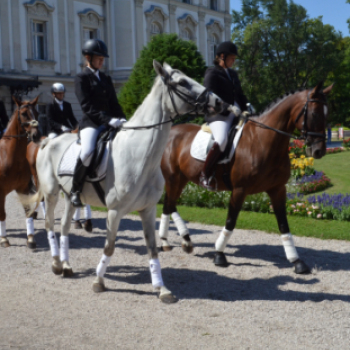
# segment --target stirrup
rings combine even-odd
[[[199,185],[206,189],[210,191],[217,191],[217,181],[215,176],[213,175],[208,178],[210,179],[207,179],[205,175],[202,173],[201,172],[199,179]],[[213,187],[209,184],[213,181],[215,181],[215,187]]]
[[[71,195],[70,200],[72,205],[77,208],[82,207],[84,206],[81,201],[80,196],[80,192],[78,191],[76,192],[71,192]]]

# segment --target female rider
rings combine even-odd
[[[125,116],[119,103],[116,94],[111,78],[99,70],[103,66],[105,57],[109,57],[107,47],[103,41],[96,39],[90,39],[83,45],[82,54],[86,57],[87,65],[75,78],[75,92],[83,112],[83,117],[79,123],[81,143],[81,153],[75,168],[71,193],[71,202],[75,207],[79,207],[83,206],[80,199],[80,194],[82,191],[84,182],[92,157],[99,132],[107,126],[118,128],[126,121]]]
[[[247,111],[247,98],[243,93],[237,73],[231,68],[233,65],[237,56],[237,49],[236,45],[229,41],[220,44],[217,49],[216,57],[214,61],[214,66],[207,69],[205,73],[204,81],[204,85],[208,90],[213,92],[221,98],[225,102],[234,106],[231,113],[227,111],[215,116],[204,119],[208,122],[215,141],[207,156],[203,170],[200,176],[200,185],[210,190],[214,190],[210,183],[214,167],[221,155],[224,151],[227,144],[228,132],[232,124],[237,121],[241,111]]]

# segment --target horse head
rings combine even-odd
[[[168,97],[165,102],[168,109],[174,115],[181,115],[195,113],[205,113],[210,115],[217,114],[223,111],[227,105],[218,96],[211,92],[194,80],[190,78],[180,71],[171,67],[171,66],[166,63],[162,65],[154,59],[153,65],[156,72],[163,82],[168,92]]]
[[[21,101],[14,96],[12,97],[17,107],[15,111],[17,115],[17,121],[21,129],[24,130],[27,135],[35,142],[40,141],[40,133],[38,129],[39,124],[37,120],[38,118],[38,113],[35,107],[38,101],[40,95],[31,101]]]
[[[306,97],[306,101],[302,109],[296,117],[295,116],[294,122],[297,129],[300,130],[302,135],[305,139],[306,147],[307,145],[306,152],[307,156],[317,159],[322,158],[326,153],[326,140],[325,135],[326,123],[328,115],[328,109],[326,97],[331,91],[333,87],[333,84],[324,89],[322,87],[323,83],[321,82],[316,87],[311,90],[305,91]]]

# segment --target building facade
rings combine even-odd
[[[73,82],[75,75],[83,68],[82,46],[85,41],[91,38],[98,38],[105,41],[109,49],[110,58],[106,60],[105,71],[112,77],[117,90],[126,81],[141,50],[153,36],[162,33],[177,33],[182,39],[194,41],[209,66],[215,56],[215,49],[219,42],[230,39],[231,27],[230,0],[30,0],[0,0],[0,97],[5,103],[6,108],[10,116],[14,107],[11,97],[13,93],[27,93],[30,99],[41,93],[38,109],[40,113],[45,114],[45,105],[51,101],[50,88],[54,82],[62,82],[67,87],[66,100],[72,103],[73,109],[78,119],[82,113],[74,92]]]

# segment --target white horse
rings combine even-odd
[[[97,276],[93,283],[93,291],[98,292],[105,291],[104,275],[115,248],[115,241],[120,221],[125,214],[137,210],[141,216],[145,239],[150,259],[150,268],[153,287],[160,292],[159,296],[162,301],[168,303],[177,301],[163,283],[155,236],[155,226],[156,206],[162,194],[164,187],[164,180],[159,166],[171,127],[171,121],[178,115],[186,114],[195,111],[205,112],[212,114],[220,112],[224,106],[223,101],[213,93],[209,93],[204,87],[181,72],[173,69],[167,64],[162,65],[154,60],[153,65],[158,75],[150,93],[139,107],[130,121],[124,124],[122,129],[113,140],[109,157],[106,177],[101,183],[105,193],[105,200],[108,211],[107,216],[107,234],[104,252],[96,271]],[[69,144],[75,140],[77,136],[72,134],[67,134],[55,139],[45,141],[37,156],[37,171],[40,184],[38,194],[30,199],[38,202],[44,195],[46,206],[46,220],[45,224],[53,260],[52,269],[55,274],[63,274],[70,277],[74,272],[69,264],[68,245],[68,233],[75,208],[70,203],[69,195],[72,184],[72,177],[57,175],[58,165]],[[54,209],[59,198],[60,188],[65,192],[65,210],[61,222],[60,253],[54,230]],[[84,203],[97,206],[104,206],[90,183],[85,183],[81,198]],[[154,123],[158,126],[146,128]]]

